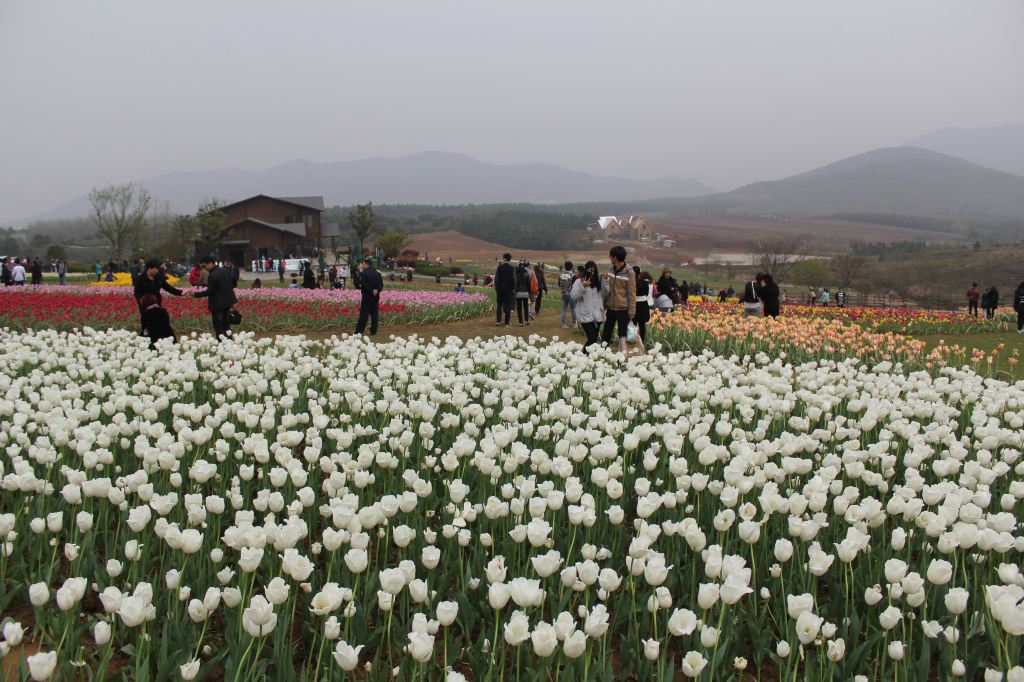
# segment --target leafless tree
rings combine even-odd
[[[771,274],[776,282],[783,282],[791,267],[806,257],[809,240],[806,234],[782,237],[770,237],[759,239],[756,243],[753,255],[752,264],[758,272]]]
[[[831,268],[836,275],[840,289],[848,289],[856,282],[867,259],[863,257],[850,254],[837,256],[832,258],[830,262]]]
[[[111,256],[117,260],[122,259],[126,251],[138,244],[146,224],[151,204],[151,198],[148,191],[132,183],[122,185],[112,185],[102,188],[94,188],[89,196],[93,211],[91,216],[99,234],[108,244]]]

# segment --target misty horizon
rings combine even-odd
[[[1021,3],[869,2],[840,7],[800,0],[737,8],[705,5],[623,7],[614,3],[523,4],[485,9],[454,3],[348,7],[316,2],[290,7],[268,2],[180,3],[160,8],[113,0],[101,4],[8,2],[0,10],[0,89],[8,103],[0,117],[0,222],[24,219],[106,184],[218,169],[264,170],[301,159],[324,163],[442,151],[497,165],[544,163],[598,176],[634,179],[691,178],[721,191],[788,176],[880,147],[894,147],[944,128],[983,128],[1024,122],[1024,89],[1007,86],[1020,81],[1024,45],[1015,35],[1024,15]]]

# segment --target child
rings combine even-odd
[[[297,278],[297,273],[292,273],[291,276],[291,281],[289,285],[289,288],[298,288],[299,286]]]
[[[142,309],[141,318],[143,330],[141,335],[150,339],[150,348],[155,349],[156,342],[164,338],[171,338],[176,344],[176,336],[170,325],[168,313],[161,305],[156,295],[152,294],[145,294],[139,302]]]

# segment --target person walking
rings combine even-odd
[[[817,293],[813,287],[810,286],[808,296],[808,305],[813,307],[817,301],[818,297]]]
[[[0,284],[6,287],[12,285],[12,277],[11,275],[13,264],[11,257],[5,257],[0,268]]]
[[[978,316],[980,293],[977,287],[977,283],[975,281],[966,292],[966,296],[968,307],[968,314],[972,315],[976,317]]]
[[[761,299],[763,307],[763,313],[765,317],[777,318],[780,311],[780,291],[778,286],[770,273],[765,273],[761,275],[761,284],[760,289],[756,292],[757,296]]]
[[[605,310],[601,284],[596,263],[589,260],[582,269],[581,276],[573,281],[570,290],[570,296],[574,303],[575,316],[586,336],[585,349],[597,343],[601,325],[605,322]]]
[[[758,273],[755,278],[744,285],[744,290],[740,300],[743,306],[745,317],[760,317],[762,313],[763,304],[757,292],[761,289],[761,281],[762,275]]]
[[[524,260],[519,263],[515,271],[516,279],[515,300],[517,319],[520,326],[529,326],[531,314],[531,298],[533,294],[534,279],[531,275],[531,269],[528,262]]]
[[[21,286],[25,285],[26,273],[25,269],[20,260],[16,258],[13,266],[11,270],[11,284],[15,286]]]
[[[497,310],[495,326],[502,326],[502,317],[504,321],[504,326],[509,327],[516,287],[516,272],[511,263],[511,257],[510,253],[503,253],[502,261],[496,268],[494,279],[494,288],[496,295]]]
[[[541,263],[534,266],[533,271],[536,282],[536,294],[533,319],[540,313],[542,299],[544,295],[548,290],[544,273]]]
[[[371,259],[367,258],[359,264],[359,286],[362,293],[359,314],[355,334],[363,334],[369,318],[371,337],[377,333],[379,318],[379,305],[380,295],[384,287],[382,275],[373,267]]]
[[[823,307],[828,307],[830,299],[830,293],[827,287],[823,289],[821,296],[821,303]]]
[[[558,278],[558,285],[562,301],[561,316],[561,329],[568,329],[567,323],[568,319],[567,312],[571,312],[572,324],[574,328],[578,323],[577,319],[576,302],[572,295],[573,288],[576,278],[572,261],[565,261],[563,265],[563,269]]]
[[[646,327],[650,317],[651,304],[653,303],[651,296],[652,286],[652,279],[650,274],[646,272],[642,272],[639,266],[634,266],[633,269],[636,280],[636,302],[635,311],[632,321],[637,326],[638,332],[642,342],[646,343]]]
[[[845,308],[846,295],[845,290],[841,289],[836,293],[835,300],[836,298],[836,304],[838,308]]]
[[[212,324],[218,342],[230,332],[230,311],[237,302],[237,298],[234,292],[233,278],[231,273],[225,268],[217,265],[212,256],[205,256],[200,263],[207,275],[206,288],[193,293],[194,298],[207,298],[208,309],[211,314]]]
[[[166,291],[175,296],[182,296],[184,292],[168,283],[166,276],[161,270],[159,260],[155,259],[144,261],[142,273],[133,278],[133,293],[139,309],[141,327],[146,327],[143,318],[144,307],[143,300],[147,295],[153,295],[158,304],[162,304],[161,291]]]
[[[41,261],[37,258],[31,263],[31,284],[37,286],[43,283],[43,270]]]
[[[623,246],[617,245],[609,250],[610,269],[602,276],[602,292],[606,307],[605,324],[602,334],[602,342],[610,345],[613,333],[617,333],[617,338],[622,339],[626,337],[628,324],[636,315],[636,276],[626,262],[627,252]]]

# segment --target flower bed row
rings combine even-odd
[[[104,679],[114,664],[123,678],[304,679],[644,680],[699,679],[1020,679],[1023,629],[1024,388],[950,368],[937,377],[867,369],[853,359],[802,364],[684,352],[623,362],[606,351],[583,355],[575,343],[536,344],[513,336],[478,342],[404,340],[388,343],[279,337],[273,345],[246,334],[218,345],[207,334],[153,352],[129,332],[39,332],[0,340],[0,538],[0,611],[21,614],[3,626],[4,648],[38,679]]]
[[[674,350],[708,348],[717,353],[746,355],[761,351],[794,362],[822,359],[841,360],[848,357],[872,363],[886,361],[923,369],[984,362],[986,371],[1012,370],[1019,360],[1017,349],[1005,357],[1001,356],[1002,346],[988,354],[959,346],[941,344],[930,349],[925,341],[911,336],[882,330],[886,325],[883,320],[896,318],[865,313],[858,319],[859,309],[817,308],[806,306],[785,306],[779,319],[743,316],[741,307],[712,303],[679,307],[670,314],[654,314],[649,325],[650,339]],[[924,320],[941,318],[907,314],[905,318],[924,325]],[[867,323],[854,323],[859,319]]]
[[[0,289],[0,325],[19,330],[49,328],[64,330],[83,327],[135,329],[139,319],[137,306],[130,289],[110,287],[39,286]],[[238,307],[243,316],[242,328],[264,332],[348,331],[358,316],[360,295],[358,291],[286,289],[238,289]],[[489,307],[489,299],[482,294],[385,289],[381,296],[380,312],[382,325],[444,322],[477,316]],[[164,295],[164,303],[176,331],[182,332],[210,330],[206,300]]]

